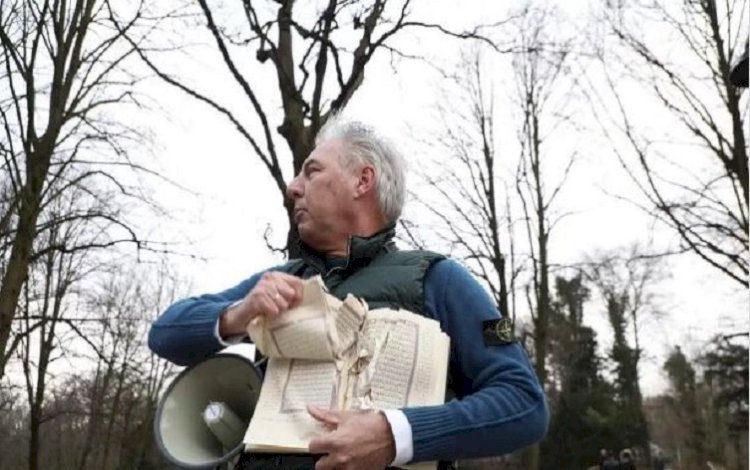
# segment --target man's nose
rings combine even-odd
[[[292,180],[287,186],[286,194],[288,198],[293,199],[298,198],[302,196],[302,186],[299,180],[300,175],[296,175]]]

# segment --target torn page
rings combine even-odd
[[[395,311],[388,309],[380,309],[369,312],[363,332],[357,367],[353,367],[349,372],[356,377],[351,383],[346,408],[362,408],[393,409],[407,406],[439,404],[443,402],[447,373],[447,357],[449,353],[449,339],[440,329],[437,322],[406,311]]]
[[[270,357],[316,360],[340,360],[353,345],[364,320],[367,305],[350,295],[343,302],[327,293],[320,277],[316,276],[303,282],[303,296],[299,305],[273,318],[261,315],[251,322],[247,330],[251,339],[262,353]]]

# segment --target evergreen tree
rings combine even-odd
[[[664,369],[670,381],[670,391],[663,396],[651,400],[651,421],[657,429],[655,439],[673,459],[679,459],[681,468],[688,470],[706,468],[707,461],[728,469],[747,469],[748,415],[748,348],[746,342],[747,334],[717,336],[704,348],[705,352],[694,360],[687,358],[679,347],[675,347],[664,364]]]
[[[672,352],[665,363],[664,368],[669,378],[672,391],[672,394],[667,402],[672,411],[676,416],[685,435],[685,441],[681,447],[685,449],[684,461],[693,462],[698,465],[707,459],[705,447],[706,438],[705,427],[697,399],[697,393],[696,374],[694,369],[679,347],[678,345]]]
[[[704,379],[705,385],[709,392],[718,417],[718,421],[723,424],[728,435],[737,468],[747,468],[748,410],[748,356],[747,333],[727,336],[718,336],[714,339],[710,348],[700,360],[705,368]]]
[[[614,443],[616,448],[638,447],[648,453],[649,445],[648,429],[643,409],[643,402],[638,379],[638,364],[640,357],[640,352],[637,348],[633,348],[628,344],[625,334],[627,320],[625,315],[628,309],[628,297],[626,292],[619,293],[613,290],[605,291],[607,311],[614,335],[613,345],[610,353],[610,357],[614,364],[616,401],[618,409],[616,415],[618,442]]]
[[[553,386],[549,396],[552,407],[552,419],[550,431],[542,446],[542,468],[586,468],[595,462],[599,449],[609,447],[615,439],[616,430],[611,418],[615,413],[612,387],[601,377],[602,360],[597,353],[596,332],[583,324],[583,306],[590,294],[580,275],[569,279],[558,277],[555,282],[556,298],[552,306],[551,363],[554,367]]]

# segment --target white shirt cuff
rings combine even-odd
[[[395,458],[389,466],[395,466],[404,465],[411,461],[413,457],[413,445],[412,428],[405,415],[401,410],[394,409],[382,410],[390,426],[394,440],[396,452]]]
[[[242,334],[233,336],[226,338],[222,338],[219,331],[221,316],[227,310],[237,305],[242,302],[242,300],[238,300],[227,307],[217,319],[214,330],[214,336],[223,347],[227,347],[239,343],[244,339],[246,335]]]

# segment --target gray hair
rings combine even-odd
[[[395,223],[401,214],[405,198],[405,161],[402,155],[391,141],[376,132],[373,127],[357,121],[346,120],[339,115],[332,115],[316,136],[316,145],[324,141],[334,139],[343,141],[346,147],[341,163],[348,169],[352,169],[357,165],[370,164],[376,169],[376,190],[380,208],[383,215],[389,223]]]

